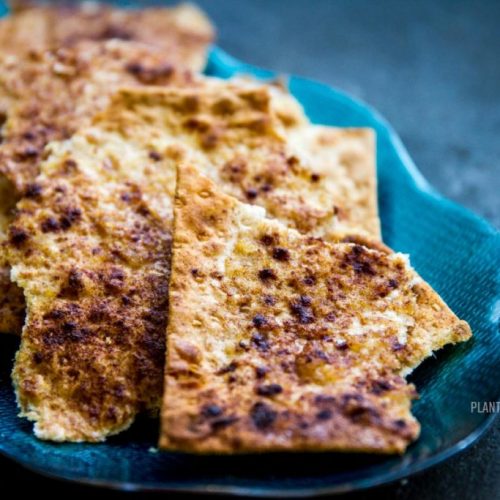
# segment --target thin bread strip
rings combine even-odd
[[[167,360],[160,446],[165,449],[199,453],[323,450],[400,453],[419,435],[419,425],[409,411],[415,388],[401,377],[442,345],[466,340],[472,334],[467,324],[456,317],[431,288],[420,279],[402,254],[387,254],[355,244],[334,244],[304,236],[274,220],[266,219],[264,209],[244,204],[221,192],[217,186],[191,166],[180,167],[175,205],[172,266],[169,293],[169,321],[167,333]]]

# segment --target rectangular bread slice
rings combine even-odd
[[[179,168],[174,217],[173,256],[169,292],[169,321],[167,333],[167,356],[160,445],[164,449],[198,453],[323,450],[390,453],[402,453],[419,434],[419,425],[410,412],[411,401],[416,395],[414,387],[402,377],[442,345],[469,339],[470,327],[454,315],[435,292],[413,271],[404,255],[381,252],[348,242],[335,244],[300,234],[275,220],[266,219],[264,209],[244,204],[220,191],[218,186],[189,165]]]

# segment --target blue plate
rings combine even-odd
[[[290,77],[290,90],[300,101],[313,122],[331,125],[373,127],[377,133],[379,196],[384,239],[394,249],[411,254],[414,266],[440,293],[458,315],[470,323],[475,334],[473,339],[465,344],[445,349],[420,367],[412,378],[422,397],[414,405],[414,412],[422,425],[422,437],[403,456],[393,457],[330,454],[252,455],[229,457],[203,457],[157,452],[154,448],[157,438],[158,422],[145,419],[139,421],[128,431],[102,444],[54,444],[38,441],[31,432],[31,424],[18,418],[9,373],[18,340],[5,336],[0,339],[0,451],[26,467],[52,477],[128,490],[145,490],[215,492],[261,496],[302,496],[350,491],[390,482],[427,468],[462,450],[479,437],[493,421],[493,415],[477,411],[486,403],[500,400],[498,380],[500,361],[498,318],[500,311],[499,290],[500,236],[491,226],[473,214],[438,195],[419,173],[398,137],[387,122],[370,107],[335,89],[299,77]],[[224,78],[243,73],[266,79],[277,75],[237,61],[217,48],[213,48],[206,73]]]

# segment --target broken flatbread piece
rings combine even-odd
[[[373,131],[366,129],[313,129],[320,134],[310,139],[299,132],[292,133],[284,127],[275,110],[273,93],[266,86],[240,87],[231,82],[212,82],[208,85],[203,85],[198,88],[170,88],[124,89],[116,95],[107,113],[113,115],[109,121],[114,130],[127,130],[128,135],[144,142],[150,137],[161,137],[164,144],[162,154],[172,154],[175,148],[177,157],[192,158],[205,174],[224,187],[224,191],[243,201],[264,207],[270,215],[301,232],[335,241],[349,236],[361,234],[373,239],[381,239],[376,207],[375,148]]]
[[[22,415],[35,422],[34,431],[37,437],[57,441],[99,441],[128,427],[141,410],[158,410],[162,392],[172,212],[171,202],[175,183],[175,173],[167,169],[153,152],[137,150],[121,137],[90,128],[74,136],[71,140],[50,145],[37,182],[36,194],[18,202],[18,214],[10,227],[8,251],[13,280],[22,287],[26,299],[27,315],[13,373],[13,381]]]
[[[409,409],[416,390],[401,378],[442,345],[466,340],[471,334],[468,325],[453,314],[434,291],[414,271],[403,254],[389,254],[348,243],[333,244],[302,235],[274,220],[266,219],[264,209],[244,204],[221,192],[215,184],[190,166],[179,169],[175,207],[172,265],[169,294],[169,323],[167,333],[167,359],[160,445],[164,449],[203,453],[321,450],[400,453],[419,435],[419,426]]]

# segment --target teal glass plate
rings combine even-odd
[[[409,254],[416,269],[440,293],[455,312],[470,323],[475,337],[465,344],[447,348],[425,362],[411,377],[422,397],[414,405],[414,412],[422,425],[421,437],[404,455],[395,457],[331,454],[288,454],[203,457],[159,452],[155,448],[158,430],[158,421],[141,419],[128,431],[101,444],[54,444],[40,441],[33,437],[30,423],[18,417],[9,374],[18,340],[4,335],[0,340],[0,452],[30,469],[52,477],[127,490],[145,490],[213,492],[260,496],[304,496],[351,491],[394,481],[427,468],[462,450],[478,438],[493,421],[494,414],[477,412],[471,405],[499,401],[500,336],[498,328],[499,300],[500,235],[483,220],[437,194],[419,173],[395,132],[381,116],[368,106],[335,89],[298,77],[289,77],[290,91],[300,100],[312,122],[338,126],[373,127],[377,133],[379,197],[384,239],[392,248]],[[226,78],[242,72],[264,79],[276,77],[274,73],[243,64],[214,47],[210,56],[206,73]]]

